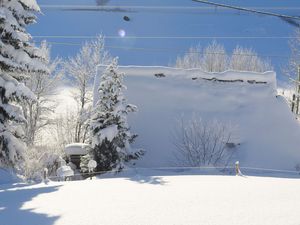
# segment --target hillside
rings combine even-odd
[[[244,72],[240,73],[227,71],[223,73],[204,73],[196,69],[186,70],[163,67],[150,67],[128,66],[119,68],[125,75],[126,94],[129,102],[138,106],[139,110],[136,114],[130,116],[130,124],[133,131],[139,134],[135,146],[144,148],[147,152],[144,158],[136,163],[138,167],[159,167],[172,166],[176,163],[173,156],[174,146],[172,142],[172,132],[176,127],[176,120],[183,118],[186,122],[195,115],[205,120],[217,119],[225,123],[229,123],[235,127],[236,141],[239,145],[234,160],[239,160],[243,166],[294,170],[296,164],[300,162],[300,128],[283,97],[277,96],[276,85],[276,75],[272,71],[263,74]],[[99,81],[99,77],[105,67],[98,66],[98,76],[95,80],[96,88]],[[96,98],[98,92],[94,91]]]

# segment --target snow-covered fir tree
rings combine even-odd
[[[9,166],[19,169],[22,161],[25,147],[26,147],[23,141],[24,133],[21,128],[20,124],[26,122],[21,108],[19,104],[21,100],[35,101],[35,95],[22,83],[31,73],[38,72],[48,73],[48,70],[44,63],[44,59],[40,50],[30,43],[31,37],[26,31],[26,26],[35,22],[36,18],[34,13],[40,10],[35,0],[1,0],[0,3],[0,167]]]
[[[136,111],[137,107],[128,103],[123,93],[123,89],[126,88],[123,84],[123,77],[124,75],[118,72],[117,63],[117,59],[114,59],[101,76],[99,88],[99,98],[94,108],[90,124],[92,136],[92,146],[94,153],[94,158],[97,163],[97,171],[106,171],[114,169],[118,171],[122,170],[124,167],[124,163],[134,159],[138,159],[143,154],[143,150],[133,151],[130,146],[130,142],[131,144],[137,136],[136,134],[131,134],[127,121],[127,114]]]

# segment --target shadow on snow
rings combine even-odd
[[[35,197],[39,195],[53,192],[57,190],[59,186],[43,187],[30,187],[30,185],[21,184],[11,185],[6,184],[0,186],[0,224],[7,225],[19,225],[23,224],[34,225],[53,225],[58,218],[57,216],[50,216],[43,214],[33,212],[34,209],[22,209],[22,207],[26,202],[30,201]]]
[[[127,169],[119,173],[110,172],[97,177],[100,179],[105,178],[125,178],[125,179],[143,184],[145,183],[157,185],[162,185],[166,184],[162,177],[163,176],[195,176],[208,175],[215,176],[213,175],[224,176],[235,176],[235,168],[220,169],[210,168],[183,168],[178,167],[176,168],[133,168]],[[241,171],[245,177],[250,176],[264,177],[279,178],[300,179],[300,174],[297,172],[272,171],[266,170],[261,170],[253,168],[241,168]]]

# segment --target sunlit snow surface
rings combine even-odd
[[[190,175],[178,176],[179,175],[165,176],[161,174],[157,176],[134,175],[123,178],[119,178],[50,183],[46,185],[42,184],[24,187],[0,186],[0,217],[1,225],[87,225],[97,225],[101,224],[110,225],[162,225],[180,225],[184,224],[193,225],[203,224],[208,225],[291,225],[300,224],[299,210],[300,211],[299,179],[250,177]]]

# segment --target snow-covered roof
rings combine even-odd
[[[88,153],[88,148],[90,148],[90,145],[82,143],[74,143],[66,145],[65,149],[65,153],[68,155],[84,155]]]
[[[205,72],[200,69],[195,68],[193,69],[185,69],[169,67],[159,66],[140,66],[131,65],[127,66],[118,66],[119,71],[127,76],[138,77],[151,77],[162,78],[166,77],[174,79],[178,79],[207,80],[213,80],[223,82],[243,82],[251,84],[256,83],[267,83],[274,88],[275,92],[277,87],[276,77],[276,73],[274,71],[270,71],[262,73],[253,72],[245,71],[227,71],[219,73],[215,72],[211,73]],[[97,75],[95,76],[94,91],[94,105],[98,97],[98,86],[100,77],[103,72],[107,67],[107,65],[97,65]]]
[[[275,72],[258,73],[229,71],[221,73],[206,73],[198,69],[190,69],[190,70],[162,67],[120,66],[119,71],[125,73],[124,82],[127,87],[125,93],[129,103],[135,104],[138,108],[138,112],[129,116],[129,124],[132,130],[138,134],[135,145],[144,148],[147,152],[143,158],[137,161],[137,166],[149,167],[172,166],[172,160],[174,148],[171,137],[172,130],[176,127],[176,122],[180,117],[189,120],[195,114],[205,120],[211,120],[216,119],[222,122],[230,123],[237,128],[240,142],[239,151],[237,158],[242,166],[271,167],[275,168],[294,169],[296,164],[300,162],[300,126],[291,112],[287,103],[282,97],[277,96],[276,77]],[[94,92],[94,101],[98,100],[98,86],[100,77],[106,66],[98,66],[98,74],[95,79]]]

